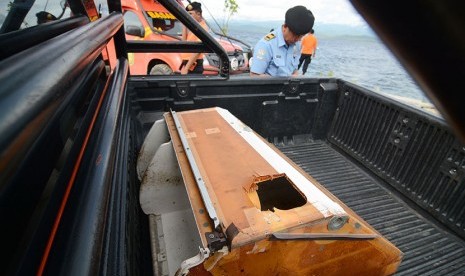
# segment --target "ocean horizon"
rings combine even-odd
[[[398,98],[406,98],[430,104],[430,101],[396,58],[371,29],[366,26],[351,26],[331,24],[316,24],[314,28],[318,43],[316,55],[309,66],[305,76],[319,78],[340,78],[378,93],[384,94]],[[278,21],[258,22],[239,21],[230,23],[228,35],[247,43],[252,47],[272,29],[278,28],[283,24]]]

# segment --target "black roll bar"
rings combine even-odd
[[[73,188],[74,192],[68,201],[59,226],[44,272],[51,275],[65,274],[86,275],[101,275],[103,270],[108,272],[109,267],[123,265],[118,258],[111,260],[107,257],[115,254],[124,260],[124,245],[111,244],[113,235],[124,235],[124,229],[119,228],[120,233],[112,233],[116,228],[110,229],[108,225],[116,214],[110,214],[109,209],[117,205],[125,206],[125,194],[113,195],[122,192],[121,188],[127,183],[120,183],[114,175],[127,169],[119,166],[128,164],[120,162],[121,158],[118,154],[118,148],[113,145],[119,144],[122,134],[123,123],[121,113],[126,105],[124,94],[129,69],[128,60],[121,58],[116,66],[112,76],[111,82],[107,89],[104,102],[98,113],[95,125],[92,131],[92,138],[86,148],[76,181]],[[116,216],[124,216],[125,208],[120,208]],[[110,198],[116,197],[118,202],[109,202]],[[121,252],[109,252],[111,247]]]
[[[59,35],[73,29],[86,24],[90,21],[86,16],[76,16],[73,17],[46,23],[29,28],[2,34],[0,34],[0,60],[4,59],[12,55]]]
[[[0,182],[4,183],[12,177],[11,173],[18,164],[15,160],[21,160],[27,154],[27,150],[34,142],[36,137],[42,130],[44,126],[60,106],[69,87],[73,80],[90,60],[95,60],[105,45],[122,25],[123,21],[121,14],[114,13],[105,18],[89,24],[66,34],[58,39],[52,39],[24,51],[19,55],[15,55],[1,62],[0,81],[0,117],[4,119],[0,120],[0,148],[6,167],[1,169]],[[2,187],[0,187],[0,198],[2,195]],[[53,75],[46,68],[53,70]]]
[[[176,1],[168,0],[158,0],[162,5],[178,19],[190,30],[210,49],[219,56],[220,64],[220,76],[228,78],[229,76],[229,58],[226,52],[223,48],[207,31],[203,29],[201,25],[192,18]],[[191,43],[184,42],[177,45],[185,44],[190,45]]]
[[[13,253],[4,260],[6,265],[12,265],[19,260],[10,262],[14,255],[28,250],[23,243],[28,241],[33,233],[25,233],[36,230],[27,228],[31,223],[36,225],[36,218],[40,219],[40,214],[36,212],[37,205],[51,176],[65,142],[59,138],[68,138],[61,132],[67,132],[68,122],[72,123],[74,118],[62,117],[69,114],[73,116],[81,111],[65,111],[76,108],[85,108],[87,96],[92,97],[93,90],[86,89],[88,82],[94,82],[96,76],[103,72],[103,61],[98,61],[102,50],[113,36],[123,25],[122,13],[113,13],[107,17],[98,20],[79,27],[44,41],[0,61],[0,115],[1,119],[0,124],[0,197],[1,206],[0,221],[8,222],[2,230],[6,233],[0,240],[4,249]],[[5,267],[2,260],[2,272]]]
[[[155,42],[149,41],[129,41],[127,42],[130,52],[136,53],[165,52],[186,53],[184,52],[201,53],[211,53],[212,51],[205,45],[201,43],[196,42],[178,41],[168,41],[170,42],[164,41]]]

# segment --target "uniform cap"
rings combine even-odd
[[[315,19],[311,11],[306,8],[307,7],[301,6],[296,6],[291,8],[286,12],[285,17],[285,23],[294,34],[299,35],[303,35],[311,31],[313,27]]]
[[[41,12],[36,13],[36,17],[37,17],[38,24],[44,23],[50,21],[57,20],[57,19],[54,15],[50,13],[45,11],[41,11]]]
[[[186,6],[186,11],[197,11],[202,12],[201,3],[196,2],[192,2]]]

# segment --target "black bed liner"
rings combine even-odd
[[[400,249],[405,255],[396,275],[465,275],[465,243],[459,239],[455,235],[444,230],[433,220],[428,219],[415,210],[411,208],[402,200],[383,186],[377,178],[371,176],[357,166],[354,162],[349,160],[326,142],[322,141],[316,141],[293,145],[277,145],[284,153],[358,214]]]

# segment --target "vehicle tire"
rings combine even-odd
[[[171,75],[173,74],[173,70],[166,64],[156,64],[156,65],[152,67],[150,71],[150,75]]]

